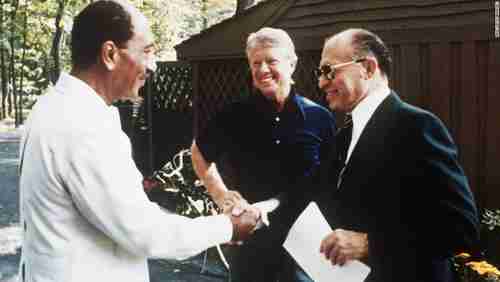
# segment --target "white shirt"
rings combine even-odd
[[[55,86],[37,102],[28,119],[21,143],[21,153],[27,140],[20,185],[20,203],[22,222],[26,224],[22,249],[21,265],[25,264],[27,281],[51,281],[55,282],[104,281],[137,282],[149,281],[147,257],[157,257],[183,259],[196,254],[210,247],[229,241],[232,235],[232,225],[229,217],[222,215],[192,219],[164,212],[158,205],[149,201],[143,190],[142,176],[133,162],[130,142],[126,134],[122,131],[117,109],[107,105],[95,91],[81,80],[63,73]]]
[[[383,87],[377,89],[370,94],[362,100],[360,102],[352,111],[353,126],[351,142],[349,146],[348,153],[346,159],[346,164],[348,162],[353,151],[366,125],[372,116],[375,111],[382,102],[391,92],[388,87]]]

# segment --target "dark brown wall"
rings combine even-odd
[[[297,0],[294,5],[273,25],[281,27],[292,33],[297,37],[324,36],[336,31],[355,26],[363,26],[379,32],[386,31],[406,31],[411,29],[474,26],[488,23],[493,2],[486,0],[405,0],[392,1],[384,0],[333,0],[313,1]]]
[[[499,101],[498,94],[499,82],[491,78],[500,75],[498,55],[500,51],[498,42],[481,41],[472,41],[407,44],[396,44],[391,46],[394,54],[395,70],[392,85],[406,101],[430,110],[440,117],[450,130],[460,150],[460,159],[481,207],[500,208],[500,189],[499,174],[496,168],[500,162],[498,127],[500,115],[495,106]]]
[[[441,41],[446,38],[455,40],[489,38],[493,35],[493,0],[327,0],[268,0],[260,3],[234,18],[229,19],[176,46],[180,58],[190,60],[201,60],[244,56],[244,48],[245,40],[249,33],[255,31],[264,26],[271,26],[283,28],[289,32],[293,38],[299,52],[320,49],[323,42],[326,37],[341,30],[351,27],[363,27],[374,31],[384,37],[386,41],[410,41],[414,42]],[[467,34],[465,38],[463,31]]]

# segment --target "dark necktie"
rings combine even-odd
[[[338,156],[339,166],[342,167],[344,166],[347,156],[348,149],[352,138],[352,131],[353,127],[352,116],[349,112],[348,114],[346,114],[344,118],[344,122],[342,126],[337,132],[337,136],[336,141],[338,145]]]
[[[339,188],[342,181],[342,178],[345,170],[346,164],[345,164],[350,143],[351,143],[353,126],[352,115],[349,113],[347,113],[344,118],[344,122],[341,128],[337,131],[336,138],[337,145],[338,151],[337,150],[338,170],[338,175],[337,188]]]

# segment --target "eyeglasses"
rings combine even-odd
[[[320,66],[317,70],[316,68],[314,72],[318,79],[322,76],[328,80],[334,80],[337,69],[343,67],[351,65],[357,63],[362,62],[366,60],[366,58],[360,58],[348,62],[340,63],[335,65],[331,65],[327,64]]]

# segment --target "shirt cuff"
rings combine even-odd
[[[230,242],[233,235],[233,227],[230,217],[221,213],[220,215],[210,216],[213,217],[213,221],[207,231],[210,234],[207,234],[209,238],[213,238],[215,240],[214,244],[221,244],[225,243]]]
[[[268,213],[272,212],[273,211],[279,206],[280,202],[277,198],[273,198],[255,203],[251,205],[255,207],[256,207],[260,210],[261,214],[261,216],[257,224],[256,229],[259,229],[264,226],[270,227],[270,223],[268,217]]]

